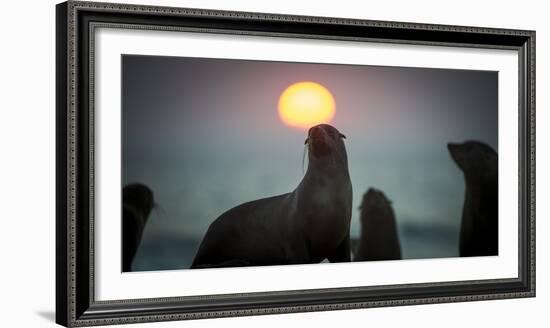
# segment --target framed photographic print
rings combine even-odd
[[[57,4],[57,136],[56,321],[63,326],[83,326],[481,300],[535,296],[535,31],[530,31],[162,7],[73,1]]]

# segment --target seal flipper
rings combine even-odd
[[[350,238],[349,232],[349,230],[347,234],[347,235],[337,248],[335,252],[332,256],[328,257],[328,259],[331,263],[346,262],[351,262]]]

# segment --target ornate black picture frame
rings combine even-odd
[[[531,31],[332,18],[191,9],[70,1],[57,5],[56,45],[56,122],[57,126],[56,155],[56,322],[65,326],[83,326],[222,317],[331,310],[526,297],[535,297],[535,32]],[[94,59],[93,39],[96,26],[125,26],[130,28],[178,31],[192,30],[197,32],[251,35],[266,37],[283,37],[370,42],[398,43],[405,45],[424,45],[514,50],[518,53],[519,62],[518,87],[519,144],[518,273],[518,278],[376,286],[362,286],[307,290],[269,291],[253,293],[98,301],[94,296],[94,219],[93,215],[94,183],[94,100],[90,91],[94,84],[93,69]]]

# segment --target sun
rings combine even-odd
[[[312,126],[323,123],[330,123],[335,114],[335,101],[330,91],[319,83],[305,81],[295,83],[286,88],[280,96],[278,104],[278,111],[280,119],[288,126],[304,129],[308,129]]]

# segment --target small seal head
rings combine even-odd
[[[146,185],[137,183],[127,185],[123,189],[123,201],[124,207],[131,207],[135,211],[139,213],[144,216],[146,221],[151,211],[154,206],[154,199],[153,192]]]
[[[391,211],[392,202],[387,198],[383,192],[377,189],[371,187],[367,191],[363,196],[361,206],[360,204],[360,209],[364,209],[369,208],[377,211],[386,212]]]

